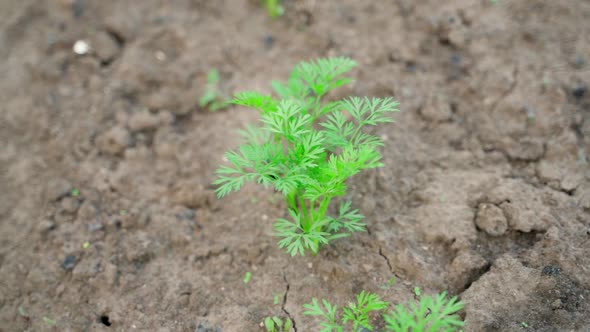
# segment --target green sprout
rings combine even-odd
[[[414,286],[414,294],[418,297],[422,296],[421,295],[421,291],[420,288],[416,286],[415,288]]]
[[[208,74],[207,78],[207,82],[204,94],[201,97],[199,101],[199,106],[203,108],[208,108],[212,112],[222,109],[228,106],[227,97],[220,91],[219,86],[220,77],[218,71],[215,69],[211,69]]]
[[[77,188],[73,188],[70,193],[71,198],[72,197],[76,197],[80,196],[80,190]]]
[[[275,293],[274,298],[273,302],[275,306],[276,305],[279,304],[280,300],[280,294],[276,294]]]
[[[55,325],[56,323],[56,321],[52,319],[45,316],[41,318],[43,319],[42,320],[46,323],[50,325]]]
[[[403,305],[398,305],[387,313],[382,314],[382,318],[385,322],[386,331],[401,332],[427,332],[454,331],[465,324],[459,318],[457,314],[463,307],[463,303],[457,301],[456,297],[447,300],[445,291],[434,298],[427,296],[421,297],[419,304],[410,304],[410,311]],[[338,307],[323,299],[319,301],[314,297],[311,303],[302,305],[306,310],[303,314],[322,318],[318,328],[318,332],[344,332],[348,325],[352,324],[352,331],[359,331],[363,329],[370,331],[374,330],[370,322],[370,313],[375,312],[382,312],[387,309],[389,303],[381,300],[377,294],[367,293],[363,291],[357,297],[357,302],[344,307],[342,317],[338,313]]]
[[[267,11],[268,15],[272,18],[276,18],[283,15],[284,11],[284,10],[283,6],[279,3],[281,3],[281,0],[263,0],[263,5]]]
[[[246,272],[243,278],[243,282],[246,284],[248,284],[250,281],[252,276],[251,272]]]
[[[389,114],[398,111],[398,103],[391,98],[371,98],[351,97],[339,101],[323,102],[323,97],[332,90],[351,82],[344,74],[356,66],[356,62],[348,58],[339,57],[299,63],[292,72],[287,83],[272,82],[273,87],[280,99],[255,92],[238,93],[232,103],[257,109],[260,113],[262,126],[258,128],[249,128],[242,133],[247,143],[224,155],[231,165],[219,167],[214,184],[219,185],[216,191],[219,198],[239,189],[247,182],[255,182],[274,189],[284,195],[290,219],[280,218],[274,224],[275,233],[281,238],[278,244],[292,256],[303,255],[308,249],[315,255],[321,247],[333,240],[349,236],[352,232],[365,231],[365,224],[361,222],[363,216],[346,201],[340,203],[336,216],[327,215],[332,199],[347,194],[346,180],[362,170],[383,167],[378,149],[384,144],[378,136],[366,133],[363,129],[383,123],[393,122]]]
[[[289,332],[291,329],[292,324],[291,319],[287,318],[284,323],[280,318],[276,316],[271,316],[273,317],[266,317],[264,320],[264,328],[265,326],[267,332]]]
[[[82,246],[84,250],[85,249],[88,249],[90,246],[90,242],[86,241],[85,241]]]
[[[524,328],[528,328],[529,326],[529,324],[528,323],[523,321],[522,323],[521,321],[521,326]]]
[[[458,301],[456,297],[447,300],[445,291],[434,298],[427,296],[421,297],[418,305],[410,304],[410,311],[404,306],[400,304],[387,314],[383,315],[386,325],[387,331],[399,332],[422,331],[426,332],[449,331],[453,331],[465,324],[461,321],[457,314],[464,306],[462,302]]]
[[[330,304],[327,300],[322,299],[322,304],[314,297],[311,303],[302,305],[306,310],[303,315],[316,316],[321,317],[323,320],[320,325],[321,329],[320,332],[332,332],[333,330],[337,332],[342,332],[347,323],[351,323],[353,327],[352,331],[358,331],[361,327],[372,332],[373,328],[369,321],[369,314],[374,311],[377,312],[387,309],[388,303],[380,299],[378,295],[362,291],[357,297],[357,303],[351,303],[343,309],[342,319],[338,319],[337,315],[338,307]]]
[[[381,289],[388,289],[394,285],[396,280],[395,277],[391,277],[385,285],[380,286]]]

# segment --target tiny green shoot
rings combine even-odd
[[[351,303],[346,307],[344,307],[342,317],[338,319],[338,307],[330,304],[327,300],[322,299],[321,303],[314,297],[311,303],[302,305],[306,310],[303,315],[321,317],[323,321],[319,324],[321,328],[320,332],[331,332],[333,331],[342,332],[347,324],[352,325],[353,329],[350,331],[357,331],[362,328],[372,331],[373,328],[369,321],[371,312],[377,312],[385,310],[389,306],[387,302],[381,300],[377,294],[362,291],[357,297],[357,303]]]
[[[415,288],[414,286],[414,294],[418,297],[422,296],[421,295],[421,291],[420,288],[416,286]]]
[[[90,246],[90,242],[86,241],[85,241],[82,246],[84,250],[85,249],[88,249]]]
[[[209,109],[209,111],[213,112],[224,108],[228,106],[228,98],[220,91],[219,87],[219,83],[220,79],[219,72],[215,69],[211,69],[207,76],[207,82],[204,93],[201,97],[199,101],[199,105],[200,107]]]
[[[243,282],[246,284],[248,284],[250,281],[252,276],[251,272],[247,271],[249,272],[246,272],[243,278]]]
[[[367,127],[393,122],[389,113],[398,112],[398,103],[391,98],[370,98],[352,97],[337,101],[323,102],[325,95],[336,88],[352,82],[345,74],[356,66],[356,62],[346,57],[336,57],[301,63],[296,66],[286,83],[273,82],[272,86],[279,98],[254,92],[244,92],[237,94],[232,103],[257,109],[260,113],[262,126],[258,128],[249,128],[242,132],[247,143],[224,155],[231,165],[219,167],[214,184],[219,185],[216,191],[219,198],[239,189],[247,182],[255,182],[273,188],[284,196],[290,218],[279,218],[274,225],[276,235],[280,237],[278,244],[292,256],[302,255],[309,250],[315,255],[321,247],[334,240],[349,236],[354,232],[366,231],[362,215],[347,201],[341,202],[335,216],[328,215],[330,204],[335,198],[346,194],[347,188],[346,183],[347,179],[363,170],[382,167],[381,156],[378,150],[384,143],[381,139],[364,131]]]
[[[29,315],[26,311],[22,306],[19,306],[18,309],[19,314],[23,317],[29,317]]]
[[[55,325],[56,323],[56,321],[45,316],[41,318],[43,319],[42,320],[46,323],[50,325]]]
[[[276,18],[283,15],[284,11],[284,7],[280,4],[281,0],[262,0],[265,8],[268,14],[271,18]]]
[[[391,277],[385,285],[380,286],[381,289],[388,289],[394,285],[396,280],[394,275],[394,277]]]
[[[276,294],[275,293],[274,298],[273,302],[275,306],[276,305],[279,304],[280,300],[280,294]]]
[[[529,326],[529,324],[528,323],[523,321],[522,323],[521,321],[521,326],[524,328],[528,328]]]
[[[276,316],[271,316],[273,317],[266,317],[263,322],[265,328],[267,332],[289,332],[291,329],[292,324],[291,319],[287,318],[284,323],[283,320]]]
[[[76,197],[80,196],[80,190],[77,188],[73,188],[70,193],[71,198],[72,197]]]

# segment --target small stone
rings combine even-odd
[[[98,257],[94,259],[86,259],[82,261],[73,269],[72,276],[74,280],[87,280],[96,276],[101,270],[101,261]]]
[[[555,301],[551,303],[551,308],[554,310],[563,308],[562,307],[562,303],[561,299],[556,299]]]
[[[67,255],[64,260],[62,264],[62,268],[67,271],[73,270],[76,264],[77,258],[76,260],[76,256],[72,255]]]
[[[490,235],[494,236],[498,236],[503,235],[507,231],[508,227],[508,223],[506,218],[503,212],[500,208],[495,205],[491,204],[480,204],[478,210],[476,218],[476,225],[481,229]]]
[[[182,209],[184,210],[180,212],[175,215],[178,220],[194,220],[196,214],[195,210],[187,208],[186,209]]]
[[[264,37],[264,44],[267,49],[271,49],[274,44],[275,39],[274,38],[272,35],[268,35]]]
[[[93,38],[92,43],[94,45],[93,50],[96,54],[99,59],[104,63],[108,63],[115,58],[119,51],[119,47],[116,40],[105,32],[101,32],[96,34]]]
[[[38,229],[41,234],[44,235],[48,234],[48,233],[56,228],[56,223],[50,220],[44,219],[46,220],[42,220],[38,225]]]
[[[160,123],[168,125],[174,123],[175,118],[173,114],[170,111],[164,110],[157,112],[157,116],[158,118]]]
[[[90,46],[87,41],[81,40],[79,40],[74,43],[73,48],[72,48],[74,53],[78,55],[83,55],[87,54],[90,50]]]
[[[429,99],[426,103],[420,110],[422,117],[427,120],[433,122],[441,122],[448,121],[452,116],[452,111],[450,106],[448,102],[443,97],[437,96]]]
[[[575,98],[580,99],[585,95],[588,89],[586,85],[584,84],[579,84],[573,89],[572,94]]]
[[[561,273],[561,268],[557,266],[553,266],[549,265],[547,266],[545,266],[542,271],[542,274],[548,276],[553,276],[560,275]]]
[[[126,256],[129,261],[143,263],[147,262],[152,259],[155,255],[158,249],[158,244],[154,241],[145,233],[139,232],[126,243]]]
[[[80,205],[80,203],[78,199],[73,197],[65,197],[61,202],[62,211],[66,213],[72,214],[76,212],[78,209]]]
[[[61,178],[57,178],[50,181],[47,186],[45,195],[49,201],[56,201],[68,195],[73,187],[71,183],[66,180]]]
[[[506,152],[510,158],[515,160],[532,161],[539,160],[542,156],[544,152],[544,146],[543,142],[539,140],[529,139],[524,139],[520,141],[512,143],[506,148]]]
[[[107,154],[112,155],[119,155],[125,150],[129,143],[130,139],[129,132],[121,127],[117,126],[112,128],[108,131],[101,135],[97,140],[97,144],[100,151]]]
[[[210,200],[209,198],[210,194],[202,185],[193,183],[183,183],[176,189],[172,196],[172,201],[177,204],[185,206],[194,209],[203,207],[207,205]]]
[[[566,191],[570,192],[574,190],[582,183],[583,179],[582,175],[574,173],[567,173],[562,179],[560,184],[562,189]]]
[[[152,114],[148,111],[135,112],[128,120],[128,125],[129,129],[133,132],[148,130],[154,129],[158,126],[160,121],[158,116]]]
[[[98,221],[94,221],[87,225],[87,228],[89,232],[93,232],[100,231],[100,230],[104,229],[104,224]]]

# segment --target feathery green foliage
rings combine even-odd
[[[325,95],[333,89],[352,82],[345,74],[356,66],[356,62],[348,58],[338,57],[300,63],[295,67],[286,83],[273,82],[272,86],[279,98],[254,92],[237,93],[232,103],[259,110],[261,118],[261,127],[242,130],[246,143],[225,155],[230,164],[217,169],[217,196],[221,197],[238,190],[247,182],[255,182],[276,190],[285,196],[290,218],[278,218],[273,227],[280,238],[279,245],[291,255],[303,255],[309,249],[315,254],[319,248],[332,240],[348,236],[353,232],[365,230],[365,224],[361,222],[363,216],[347,202],[341,202],[337,217],[327,215],[328,207],[333,199],[346,193],[346,179],[363,170],[382,166],[378,149],[383,143],[380,138],[363,131],[366,127],[394,121],[388,115],[397,111],[398,103],[390,98],[351,97],[340,101],[323,102]]]
[[[401,304],[397,306],[387,314],[381,315],[385,322],[387,331],[400,332],[449,332],[458,331],[464,324],[456,314],[463,308],[463,304],[454,297],[447,300],[445,291],[434,298],[427,296],[420,297],[420,301],[417,306],[412,303],[409,310]],[[388,302],[382,301],[378,295],[362,291],[357,297],[357,303],[351,303],[343,309],[342,318],[338,314],[338,307],[323,299],[319,301],[314,297],[311,303],[302,305],[306,310],[303,315],[319,317],[323,320],[319,324],[319,332],[344,332],[346,327],[352,324],[352,331],[359,331],[363,329],[373,331],[373,327],[370,323],[370,312],[383,312],[389,306]]]
[[[440,332],[438,331],[450,332],[459,330],[464,324],[456,314],[465,306],[455,297],[446,300],[446,291],[433,298],[428,296],[421,297],[418,306],[412,303],[409,310],[402,305],[397,305],[394,310],[383,316],[387,325],[387,329],[394,332]]]

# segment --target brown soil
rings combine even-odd
[[[285,0],[286,16],[271,21],[255,0],[101,1],[68,0],[0,2],[0,187],[0,331],[259,331],[264,316],[292,317],[299,332],[316,331],[314,320],[302,315],[302,306],[315,295],[343,306],[361,290],[374,291],[393,303],[412,301],[414,285],[430,295],[446,289],[465,300],[465,331],[590,331],[590,91],[590,2],[582,0],[547,1],[485,0],[427,1]],[[251,185],[243,192],[217,202],[210,184],[224,151],[238,144],[234,130],[257,119],[255,112],[238,108],[212,113],[197,107],[209,68],[219,68],[225,93],[247,90],[269,91],[270,79],[283,79],[299,60],[332,55],[349,55],[360,63],[354,86],[338,91],[338,95],[396,96],[402,106],[396,123],[377,129],[385,139],[384,168],[362,174],[351,180],[349,197],[366,217],[370,232],[337,241],[313,257],[291,258],[277,248],[270,224],[285,211],[279,196]],[[82,57],[72,53],[72,45],[80,38],[89,41],[93,52]],[[398,282],[387,290],[381,287],[395,274]],[[245,272],[253,273],[249,284],[242,281]],[[69,194],[74,187],[81,191],[77,198]]]

